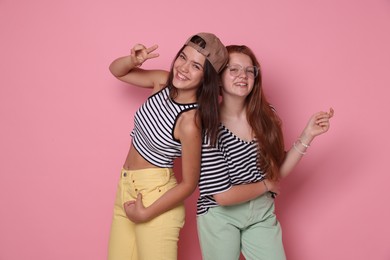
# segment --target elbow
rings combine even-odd
[[[109,68],[108,68],[111,74],[115,76],[114,70],[113,67],[113,61],[109,66]]]
[[[117,64],[116,66],[115,61],[113,61],[109,66],[109,68],[108,68],[111,74],[118,79],[121,80],[121,77],[125,75],[120,75],[119,70],[118,72]]]
[[[197,187],[196,183],[195,185],[184,185],[183,184],[182,182],[181,184],[178,185],[182,185],[184,186],[181,186],[185,189],[181,190],[183,191],[183,195],[184,199],[185,199],[191,196],[195,191]]]

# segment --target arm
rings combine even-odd
[[[162,86],[165,85],[168,77],[168,72],[161,70],[144,70],[139,68],[145,61],[149,59],[158,57],[160,55],[152,52],[158,48],[157,44],[149,48],[147,48],[140,44],[136,44],[131,50],[131,54],[127,56],[117,58],[110,64],[109,69],[112,74],[120,80],[127,83],[138,86],[148,88],[153,88],[155,92],[161,89]]]
[[[210,146],[210,140],[206,139],[202,148],[202,154],[201,173],[199,185],[200,197],[212,196],[217,203],[222,206],[226,206],[233,205],[245,202],[260,196],[269,191],[276,193],[279,193],[279,184],[268,180],[260,181],[253,183],[233,185],[230,175],[229,165],[226,158],[221,150],[223,148],[216,146]]]
[[[313,115],[310,119],[302,133],[299,138],[294,144],[291,149],[287,152],[286,157],[280,168],[280,174],[282,178],[287,176],[299,162],[309,146],[315,137],[324,133],[328,131],[330,126],[329,120],[334,114],[334,110],[331,108],[329,112],[319,112]]]
[[[220,193],[214,195],[214,198],[219,205],[224,206],[228,206],[246,202],[250,200],[254,199],[267,192],[271,191],[275,193],[279,194],[279,184],[266,179],[262,181],[254,183],[238,185],[233,186],[228,190],[224,192]]]
[[[130,202],[124,205],[129,219],[136,223],[140,223],[148,221],[177,206],[184,201],[187,197],[191,195],[196,188],[199,180],[200,168],[201,146],[201,129],[195,124],[194,119],[195,111],[190,111],[180,116],[177,127],[175,130],[175,137],[181,141],[182,145],[182,181],[176,186],[167,192],[147,208],[143,206],[140,195],[135,202]]]

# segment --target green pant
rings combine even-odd
[[[238,260],[241,251],[247,260],[285,260],[286,258],[282,241],[282,233],[280,225],[274,213],[274,200],[268,193],[262,196],[248,202],[232,206],[222,206],[210,208],[206,214],[197,217],[198,231],[199,238],[202,251],[203,260]]]

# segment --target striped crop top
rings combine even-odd
[[[183,104],[176,103],[169,96],[169,88],[166,87],[148,98],[144,104],[136,111],[134,118],[134,127],[131,133],[133,139],[132,142],[136,150],[140,153],[142,157],[150,163],[158,167],[167,168],[172,168],[174,159],[181,156],[181,143],[174,138],[174,129],[176,125],[177,119],[181,113],[197,108],[197,103]]]
[[[216,146],[211,148],[208,144],[208,140],[205,136],[202,148],[201,172],[200,176],[199,187],[200,195],[197,204],[197,215],[206,214],[209,208],[219,206],[212,195],[229,190],[232,186],[257,182],[262,180],[266,177],[263,172],[257,165],[257,142],[254,140],[250,142],[244,141],[235,135],[222,124],[219,127]]]

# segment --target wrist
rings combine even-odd
[[[303,132],[298,139],[301,142],[307,146],[311,146],[310,145],[314,138],[314,136],[310,134]]]
[[[304,155],[306,154],[306,150],[310,147],[311,142],[313,138],[309,137],[306,137],[308,136],[303,134],[293,143],[293,147],[295,151],[302,155]]]
[[[129,71],[135,68],[137,68],[142,66],[142,62],[141,62],[137,59],[135,57],[129,56],[128,65],[127,65],[129,69]]]

